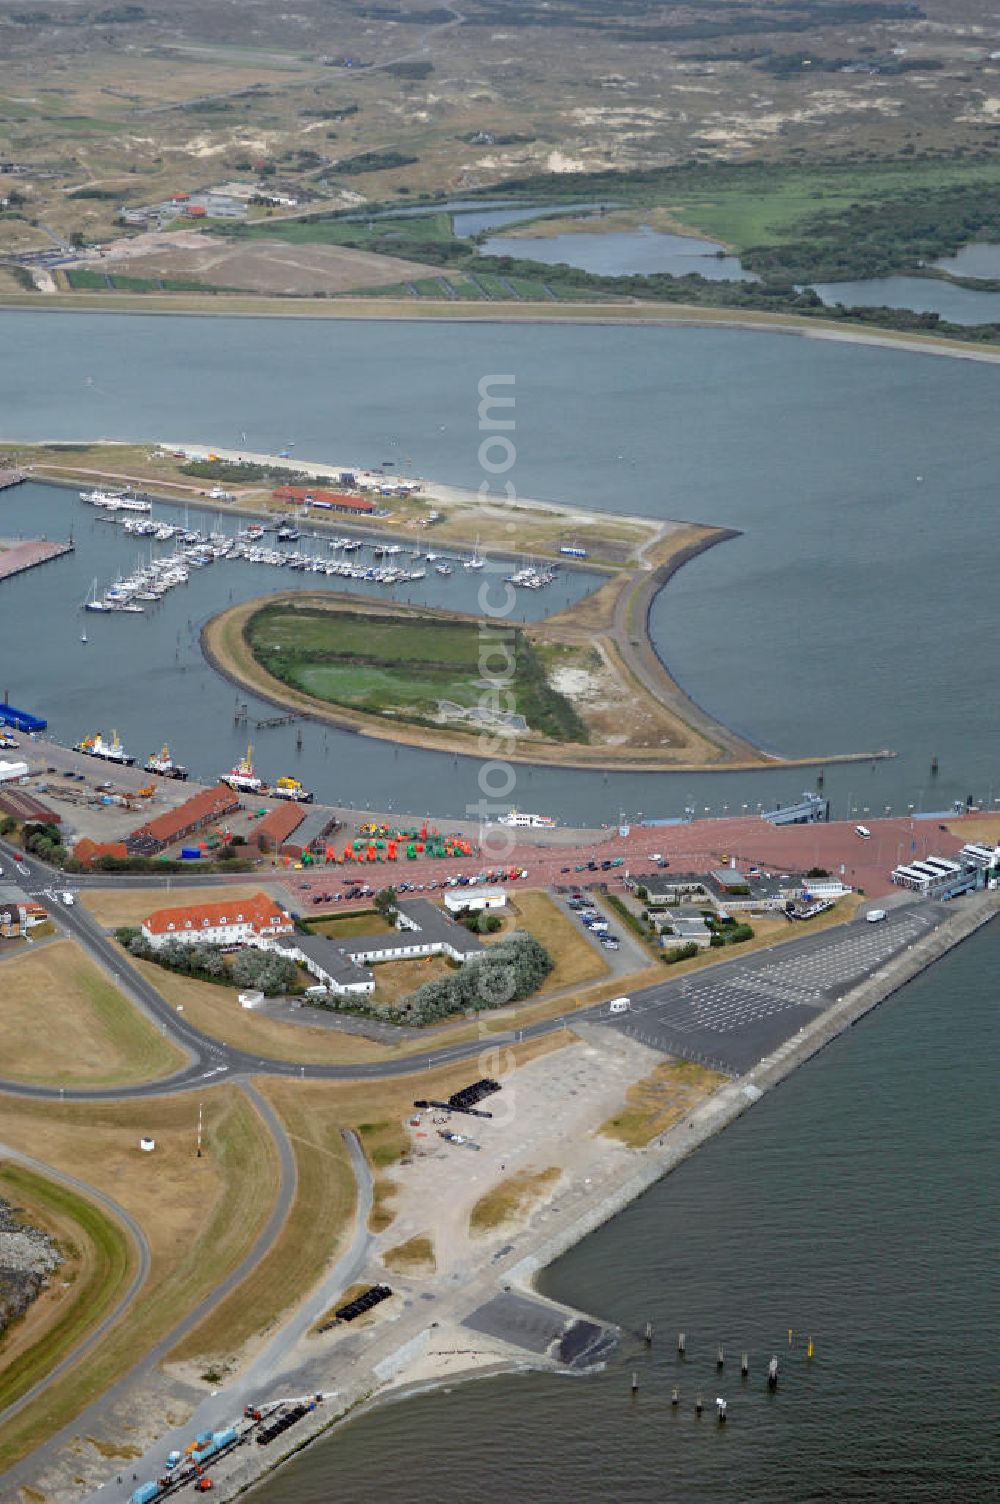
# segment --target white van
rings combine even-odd
[[[871,832],[869,828],[860,824],[855,827],[855,834],[861,838],[866,840],[871,839]]]
[[[625,996],[610,1000],[608,1007],[610,1014],[621,1014],[630,1011],[630,998]]]
[[[887,920],[888,914],[886,910],[882,909],[874,909],[866,912],[865,917],[866,921],[870,923],[877,923]]]
[[[319,999],[328,997],[328,990],[327,986],[320,984],[307,987],[304,995],[308,998]]]
[[[63,891],[61,895],[62,901],[65,906],[74,906],[75,900],[73,893],[69,891]]]

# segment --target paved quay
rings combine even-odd
[[[0,539],[0,580],[10,578],[72,551],[74,546],[72,542],[62,543],[44,540],[21,540],[13,541]]]

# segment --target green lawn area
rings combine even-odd
[[[365,248],[373,247],[377,241],[383,251],[391,252],[393,239],[401,242],[399,254],[410,255],[409,243],[415,241],[446,243],[454,240],[450,214],[440,213],[403,219],[384,218],[371,221],[326,218],[308,219],[260,220],[235,226],[225,221],[226,237],[245,239],[277,239],[291,243],[332,244],[348,243]]]
[[[380,914],[372,909],[356,913],[309,921],[308,927],[310,932],[322,935],[332,939],[343,939],[392,932],[393,926]]]
[[[256,613],[248,624],[251,645],[255,650],[268,651],[269,645],[280,643],[282,653],[302,655],[314,652],[345,658],[360,656],[367,660],[419,664],[430,662],[474,671],[478,665],[478,630],[474,623],[438,621],[382,615],[268,606]]]
[[[408,709],[422,716],[433,716],[437,711],[437,702],[443,698],[465,706],[474,706],[480,691],[468,680],[459,680],[447,672],[437,673],[423,669],[408,670],[405,674],[371,665],[317,665],[309,664],[281,676],[297,687],[319,698],[383,712]]]
[[[1000,162],[952,162],[833,165],[829,167],[758,167],[731,182],[712,183],[712,175],[706,173],[706,188],[660,192],[638,200],[659,203],[672,208],[681,222],[739,249],[780,242],[795,234],[797,224],[815,214],[836,211],[863,201],[879,202],[911,194],[920,189],[939,190],[980,183],[992,186],[1000,184]]]
[[[264,606],[248,619],[245,631],[247,644],[260,664],[282,682],[324,701],[375,714],[416,721],[437,720],[440,701],[447,700],[469,708],[485,703],[489,709],[522,716],[531,729],[560,740],[584,741],[588,733],[570,703],[550,687],[541,660],[522,632],[484,642],[477,622],[465,621],[280,604]],[[495,676],[494,692],[484,700],[483,676]],[[513,658],[513,674],[508,671],[508,659]]]
[[[237,290],[210,285],[190,279],[165,278],[159,279],[145,278],[116,273],[107,273],[87,268],[67,269],[66,276],[73,290],[108,290],[109,281],[113,290],[132,292],[191,292],[206,293]]]

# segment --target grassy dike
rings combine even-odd
[[[0,1167],[0,1195],[21,1211],[26,1222],[50,1234],[65,1259],[45,1289],[20,1320],[9,1328],[0,1342],[0,1412],[17,1401],[81,1343],[113,1309],[137,1265],[138,1253],[121,1225],[91,1201],[66,1186],[13,1162]],[[20,1454],[16,1441],[0,1431],[0,1468]]]
[[[0,1139],[112,1196],[142,1229],[148,1246],[149,1266],[140,1294],[82,1361],[73,1363],[35,1399],[0,1428],[0,1472],[55,1434],[165,1340],[184,1318],[201,1305],[251,1250],[277,1198],[280,1172],[276,1147],[260,1116],[240,1089],[226,1084],[198,1093],[116,1103],[59,1103],[0,1097]],[[204,1107],[204,1154],[195,1158],[194,1134],[199,1104]],[[154,1136],[157,1146],[152,1162],[137,1146],[140,1132]],[[84,1334],[78,1329],[68,1334],[65,1355],[75,1353]]]

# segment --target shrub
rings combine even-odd
[[[426,983],[398,1005],[388,1016],[397,1022],[428,1023],[464,1009],[488,1011],[519,1000],[535,992],[552,969],[554,963],[545,948],[533,937],[522,931],[516,931],[507,939],[467,962],[451,975]]]
[[[695,942],[689,942],[681,946],[672,948],[664,952],[663,959],[666,964],[672,964],[692,958],[698,954],[699,948]]]

